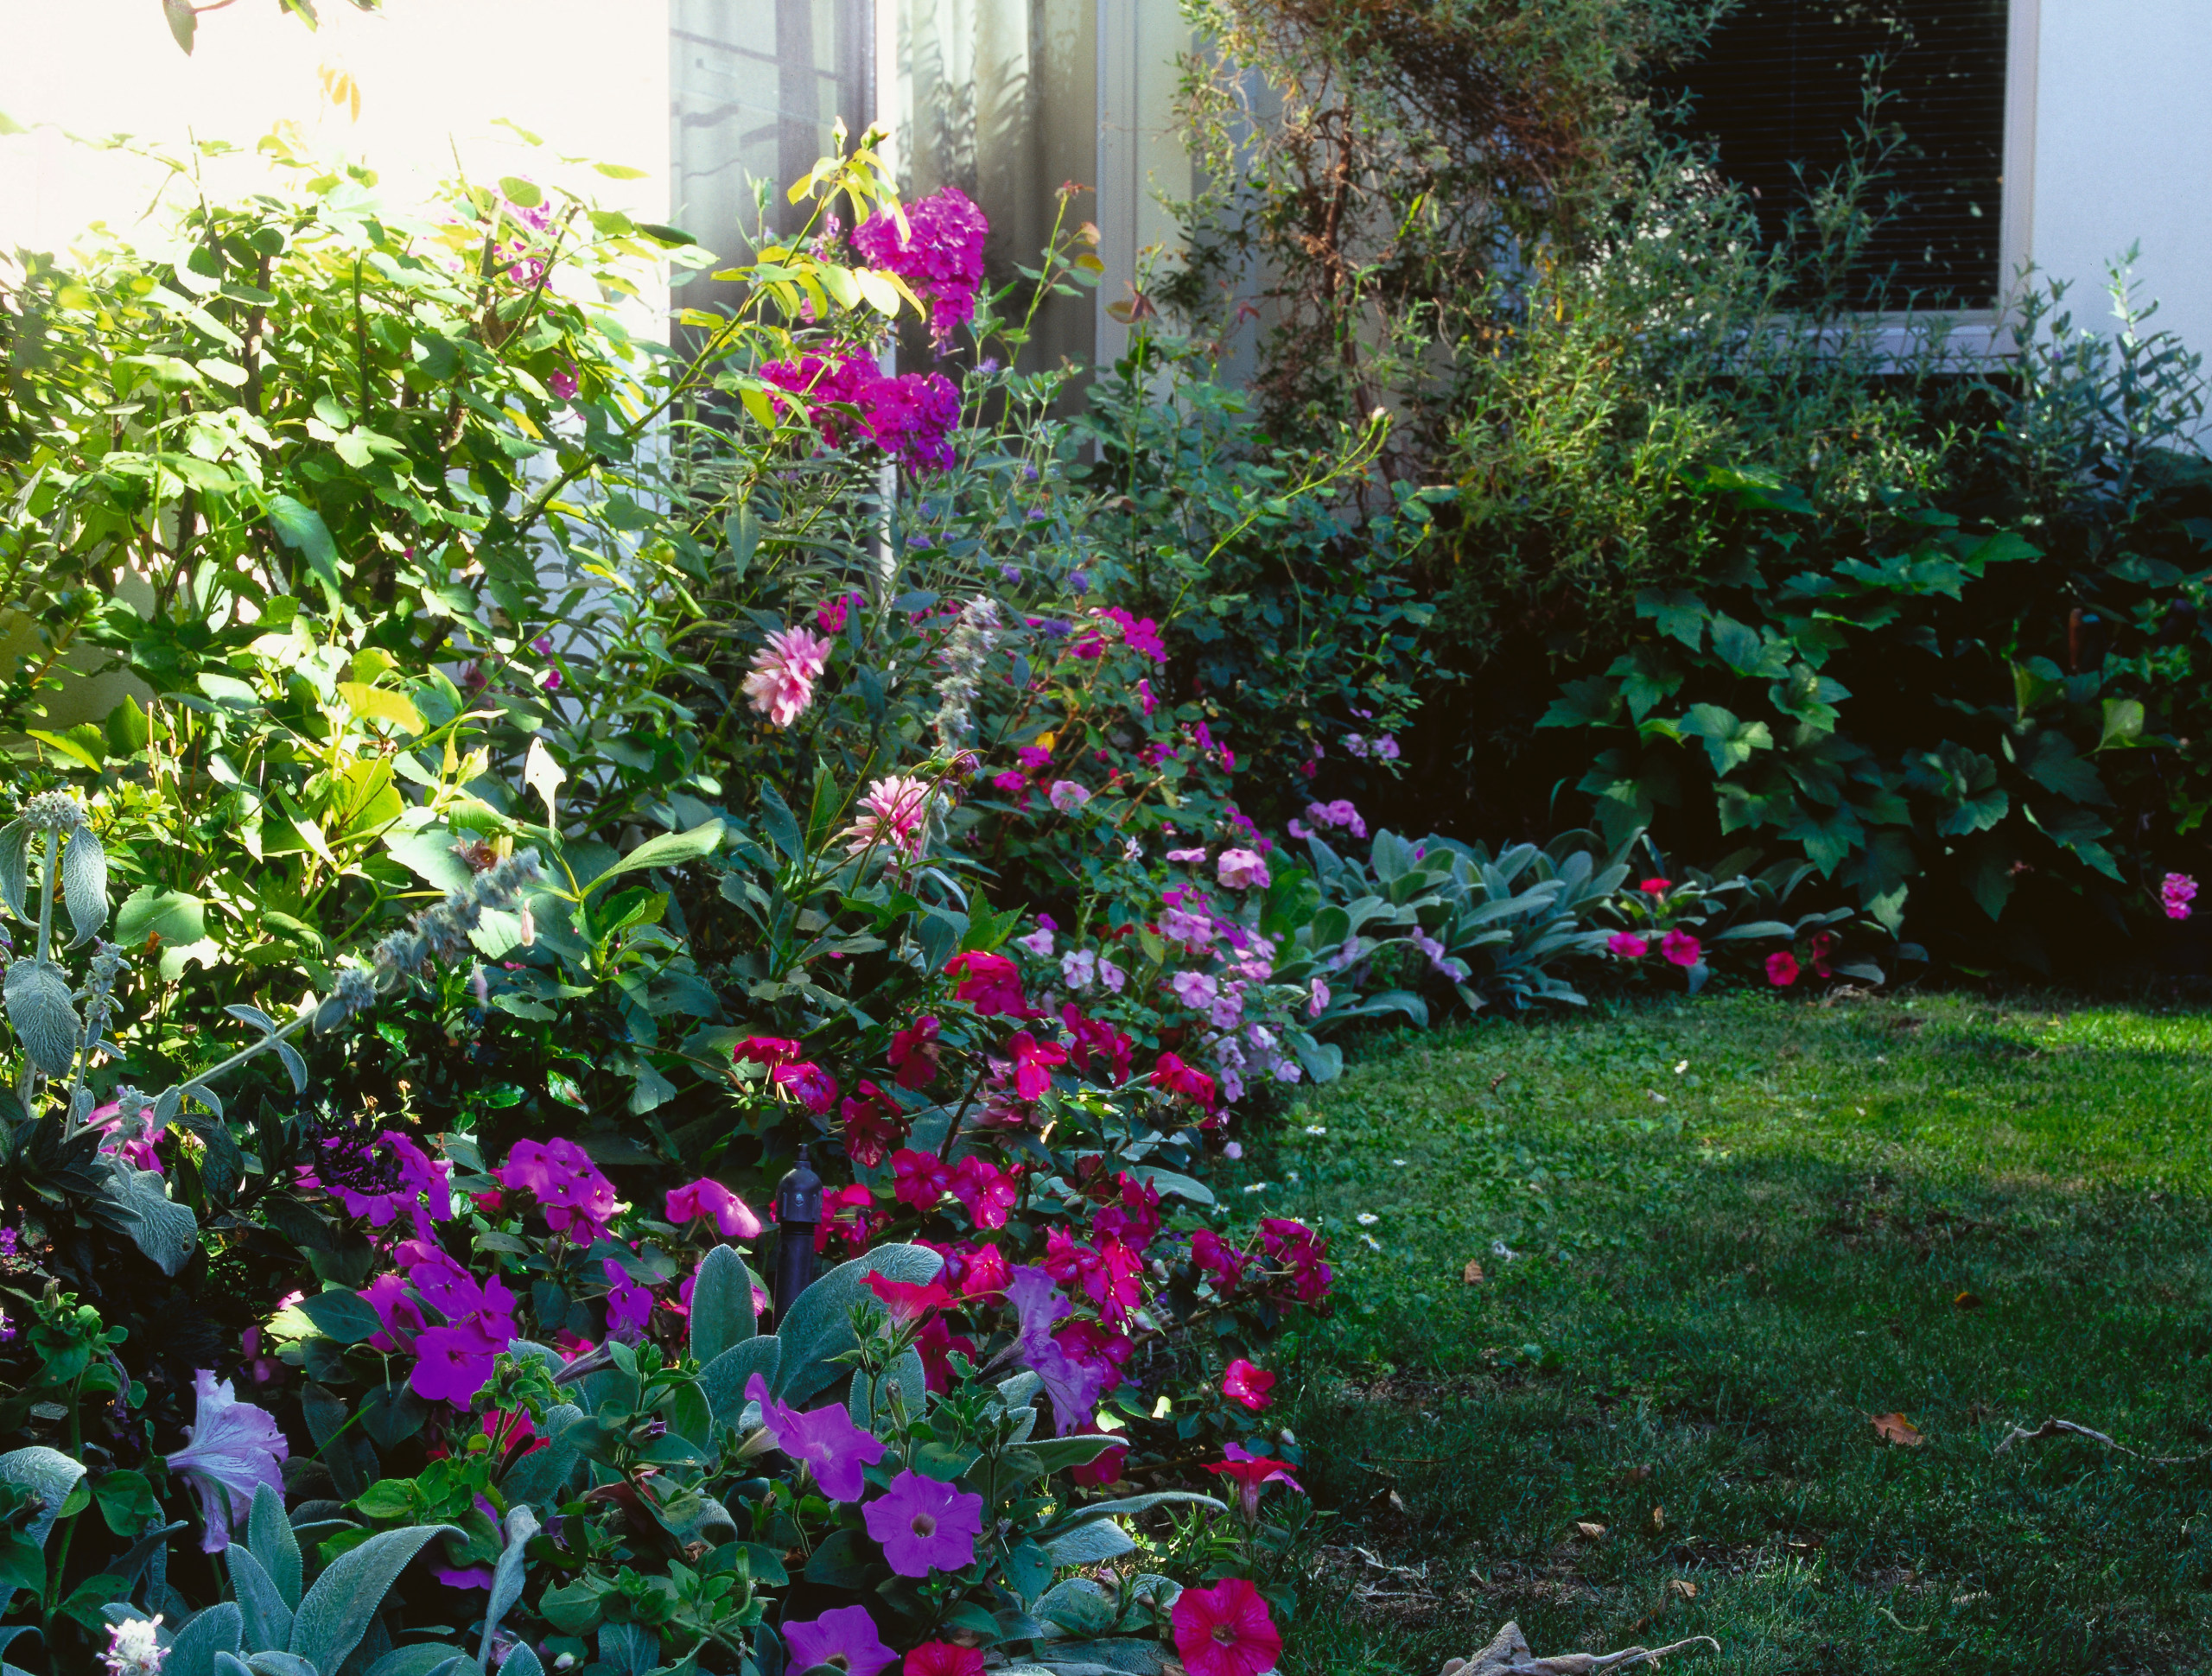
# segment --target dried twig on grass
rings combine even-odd
[[[2007,1452],[2016,1443],[2037,1440],[2057,1436],[2078,1436],[2151,1464],[2191,1464],[2212,1457],[2212,1451],[2183,1456],[2148,1456],[2121,1444],[2110,1436],[2069,1421],[2051,1418],[2032,1431],[2015,1425],[1995,1447],[1993,1453]]]
[[[1535,1656],[1516,1622],[1510,1622],[1500,1628],[1490,1644],[1469,1660],[1452,1659],[1444,1666],[1440,1676],[1595,1676],[1636,1663],[1656,1665],[1665,1656],[1701,1645],[1720,1652],[1719,1643],[1709,1636],[1694,1636],[1660,1647],[1635,1647],[1605,1654],[1567,1654],[1542,1658]]]

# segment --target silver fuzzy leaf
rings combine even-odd
[[[73,1067],[82,1028],[72,1004],[70,987],[57,967],[28,957],[14,963],[8,970],[3,987],[7,1016],[33,1067],[50,1076],[66,1076]]]
[[[106,858],[103,846],[89,827],[81,826],[69,835],[62,859],[61,880],[66,905],[76,935],[73,946],[83,944],[105,926],[109,911]]]
[[[0,899],[17,918],[28,920],[27,902],[29,848],[33,834],[29,821],[20,818],[0,828]]]
[[[162,1177],[155,1172],[136,1171],[118,1163],[111,1173],[106,1186],[107,1195],[130,1215],[130,1234],[138,1247],[168,1275],[174,1276],[188,1262],[198,1244],[198,1224],[191,1209],[168,1198]]]

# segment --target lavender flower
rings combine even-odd
[[[782,1630],[790,1654],[786,1668],[798,1673],[824,1665],[842,1669],[850,1676],[874,1676],[893,1663],[897,1655],[882,1642],[874,1622],[864,1606],[855,1605],[827,1611],[813,1621],[785,1623]]]
[[[168,1470],[181,1475],[200,1496],[207,1528],[202,1541],[203,1552],[219,1552],[229,1546],[232,1532],[248,1518],[256,1490],[264,1483],[282,1495],[281,1463],[289,1457],[289,1445],[271,1415],[252,1404],[236,1401],[231,1381],[216,1381],[212,1372],[203,1368],[195,1373],[196,1413],[187,1447],[167,1457]]]
[[[957,1572],[974,1563],[976,1542],[982,1533],[983,1501],[980,1495],[959,1492],[952,1485],[908,1470],[894,1479],[886,1496],[867,1505],[862,1513],[869,1535],[881,1544],[893,1571],[908,1578],[927,1578],[932,1570]]]
[[[885,1444],[855,1424],[843,1406],[834,1404],[804,1414],[771,1399],[762,1377],[755,1374],[747,1383],[746,1396],[760,1406],[762,1427],[772,1445],[793,1460],[808,1464],[824,1495],[834,1501],[857,1502],[866,1487],[863,1468],[882,1459]]]

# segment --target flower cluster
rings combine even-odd
[[[2197,893],[2198,885],[2190,875],[2170,872],[2163,879],[2160,889],[2161,905],[2165,917],[2176,922],[2190,917],[2192,903]]]
[[[869,353],[850,349],[831,357],[812,354],[763,365],[760,375],[770,384],[805,401],[826,444],[834,448],[849,439],[874,444],[913,474],[950,469],[954,457],[950,437],[960,419],[959,390],[941,373],[883,375]]]
[[[855,250],[873,265],[897,273],[930,305],[932,337],[941,349],[950,345],[957,327],[973,320],[983,274],[982,255],[989,226],[982,211],[956,187],[947,187],[899,210],[878,212],[859,224],[851,238]]]

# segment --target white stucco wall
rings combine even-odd
[[[2212,3],[2190,0],[2016,0],[2016,17],[2037,15],[2031,251],[2037,267],[2075,283],[2069,295],[2078,324],[2109,323],[2101,293],[2105,264],[2139,242],[2141,295],[2162,304],[2155,325],[2177,331],[2192,349],[2212,355]]]

